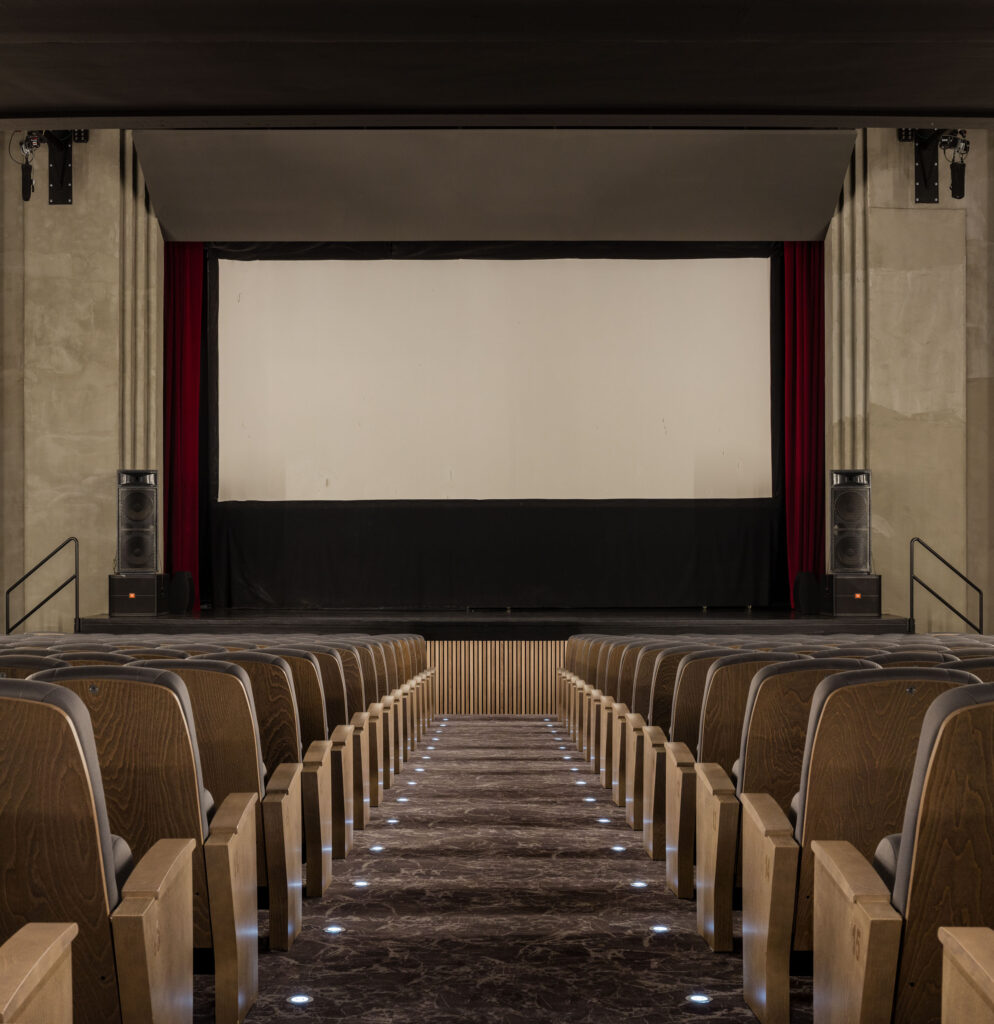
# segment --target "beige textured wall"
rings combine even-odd
[[[972,132],[965,201],[951,199],[947,166],[940,164],[940,203],[915,207],[911,144],[898,142],[894,129],[871,129],[864,133],[827,240],[828,460],[831,466],[868,466],[873,472],[873,562],[883,577],[884,612],[908,614],[908,545],[912,536],[921,536],[985,586],[990,580],[990,529],[987,511],[992,490],[988,451],[991,387],[988,313],[990,290],[988,208],[990,191],[987,132]],[[921,591],[915,600],[918,630],[960,630],[966,627]],[[922,561],[919,573],[956,604],[965,600],[964,586],[937,563]]]
[[[89,144],[74,146],[74,193],[72,206],[48,206],[45,149],[36,158],[36,194],[27,205],[19,201],[19,169],[8,161],[3,170],[3,314],[0,347],[3,368],[4,430],[3,567],[5,586],[70,534],[80,537],[81,615],[106,612],[107,575],[114,567],[116,536],[116,469],[122,465],[160,466],[161,236],[145,201],[144,181],[134,163],[130,134],[111,130],[91,132]],[[28,608],[71,573],[71,554],[67,550],[27,585],[24,599]],[[73,603],[70,589],[30,620],[34,629],[71,629]]]

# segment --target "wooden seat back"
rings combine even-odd
[[[955,656],[947,652],[939,651],[920,651],[896,651],[874,656],[872,660],[882,667],[927,667],[945,665],[955,666],[959,661]]]
[[[393,691],[387,689],[388,683],[386,675],[386,668],[379,645],[374,643],[367,639],[351,641],[353,646],[359,656],[364,683],[364,696],[367,701],[366,706],[356,709],[356,712],[365,711],[365,707],[387,693]]]
[[[149,667],[176,673],[186,684],[195,721],[204,782],[218,807],[230,793],[257,793],[261,801],[265,794],[264,763],[251,683],[246,670],[230,662],[197,658],[150,662]],[[271,771],[276,769],[276,764],[267,767]]]
[[[629,645],[628,637],[614,637],[602,646],[597,659],[597,673],[595,687],[613,700],[618,700],[618,668],[624,648]]]
[[[325,699],[325,707],[330,735],[337,725],[348,724],[351,717],[348,713],[348,703],[345,685],[345,670],[339,653],[331,648],[315,642],[306,644],[305,648],[316,658],[319,664]]]
[[[179,640],[175,642],[170,641],[169,646],[170,649],[180,650],[191,656],[218,655],[225,654],[228,648],[220,643],[214,642],[209,643],[183,640]]]
[[[352,714],[363,711],[373,702],[371,692],[368,701],[365,689],[365,682],[359,653],[352,644],[331,637],[328,646],[339,654],[344,670],[344,678],[347,700],[347,707],[350,720]]]
[[[713,662],[707,674],[702,702],[697,743],[697,760],[702,763],[717,763],[730,777],[732,767],[740,752],[743,724],[752,679],[759,670],[771,664],[810,660],[807,655],[788,652],[742,652],[720,658]]]
[[[66,667],[68,663],[52,656],[0,653],[0,678],[25,679],[33,674],[46,669],[61,667]]]
[[[625,704],[631,709],[631,702],[636,666],[641,652],[649,641],[642,638],[637,638],[632,640],[622,649],[617,671],[617,687],[618,695],[617,700]]]
[[[974,675],[982,682],[994,682],[994,656],[975,657],[971,656],[966,660],[962,662],[962,668]]]
[[[658,708],[653,707],[651,725],[658,725],[664,729],[670,742],[684,743],[693,750],[699,734],[700,716],[708,672],[712,664],[719,659],[737,653],[734,649],[726,647],[694,646],[686,645],[669,649],[657,656],[657,663],[653,688],[654,706],[657,684],[662,692]]]
[[[290,669],[299,717],[300,737],[305,750],[311,742],[329,739],[328,722],[320,664],[315,656],[305,649],[297,647],[271,646],[263,652],[282,657]]]
[[[636,660],[633,675],[629,706],[633,713],[642,715],[647,721],[650,716],[650,707],[653,675],[656,657],[660,651],[665,649],[669,644],[665,641],[654,640],[646,642],[640,646]]]
[[[994,657],[994,648],[989,644],[979,643],[961,643],[948,645],[947,650],[960,660],[971,660],[979,658],[985,658]]]
[[[61,650],[57,656],[67,665],[77,667],[126,665],[133,661],[132,657],[122,654],[118,654],[110,650],[98,651]]]
[[[224,660],[240,667],[245,671],[251,683],[264,763],[273,771],[279,764],[302,761],[302,748],[298,713],[292,671],[287,661],[279,656],[258,651],[228,652]],[[215,660],[210,656],[205,660]]]
[[[0,683],[0,872],[5,882],[0,888],[0,941],[5,941],[27,922],[71,921],[80,927],[72,952],[72,982],[78,1022],[120,1022],[118,984],[109,916],[118,899],[113,870],[108,871],[110,831],[106,810],[98,815],[98,800],[104,806],[100,772],[89,773],[82,752],[83,741],[95,747],[92,731],[88,739],[79,735],[89,728],[88,715],[74,694],[51,693],[60,688],[31,682],[23,685],[31,689],[19,697],[13,683]]]
[[[123,654],[133,659],[141,660],[164,659],[176,660],[188,657],[187,652],[180,650],[149,645],[147,646],[123,646],[115,649],[117,653]]]
[[[597,670],[602,648],[615,638],[596,633],[589,638],[582,655],[581,662],[582,671],[578,673],[583,683],[596,687]]]
[[[64,686],[80,697],[90,715],[103,780],[110,829],[128,843],[136,860],[144,856],[159,839],[188,838],[195,840],[193,862],[194,922],[195,944],[209,947],[211,934],[203,844],[209,832],[201,763],[189,697],[182,679],[172,673],[154,669],[118,665],[62,668],[40,673],[35,679]]]
[[[403,677],[402,665],[398,658],[395,646],[390,640],[379,637],[373,639],[375,647],[379,652],[383,665],[384,674],[382,688],[383,695],[406,684],[408,677]],[[382,693],[378,682],[377,694]]]
[[[788,662],[770,664],[754,675],[746,705],[741,736],[736,793],[769,793],[786,815],[799,785],[811,702],[815,689],[824,678],[836,673],[857,669],[874,669],[874,662],[824,656],[800,663]]]

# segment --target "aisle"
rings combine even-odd
[[[290,954],[264,953],[260,958],[260,998],[248,1021],[337,1021],[416,1024],[576,1022],[606,1024],[702,1020],[752,1021],[741,997],[740,956],[711,954],[696,933],[693,906],[664,892],[664,865],[646,860],[640,841],[591,772],[582,768],[554,721],[537,718],[454,718],[440,720],[396,781],[346,862],[336,862],[333,885],[322,901],[305,901],[304,930]],[[314,1001],[298,1008],[285,1001],[294,994],[308,994]],[[711,997],[707,1005],[687,1001],[694,993]],[[796,1019],[809,1019],[810,1003]],[[344,929],[329,935],[327,925]]]

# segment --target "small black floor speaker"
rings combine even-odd
[[[828,574],[823,579],[822,602],[822,614],[835,616],[870,617],[879,617],[881,613],[881,576],[872,574]]]
[[[167,589],[167,578],[164,574],[152,573],[110,574],[109,579],[109,590],[108,611],[110,616],[155,616],[166,611],[168,602]]]

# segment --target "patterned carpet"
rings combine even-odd
[[[323,900],[304,900],[304,930],[289,954],[263,952],[259,962],[260,997],[248,1021],[347,1021],[374,1024],[539,1024],[616,1024],[620,1022],[753,1021],[741,995],[741,962],[739,954],[712,954],[697,935],[694,903],[679,901],[664,889],[664,865],[647,860],[640,841],[593,774],[575,761],[575,752],[551,718],[452,717],[440,720],[389,791],[347,860],[335,864],[336,878]],[[196,1020],[212,1021],[212,984],[208,975],[196,978]],[[810,979],[795,982],[794,1021],[811,1020]],[[313,1001],[299,1008],[286,1001],[295,994],[309,994]],[[705,1005],[687,1001],[692,993],[711,997]],[[340,934],[325,933],[329,924],[342,927]]]

